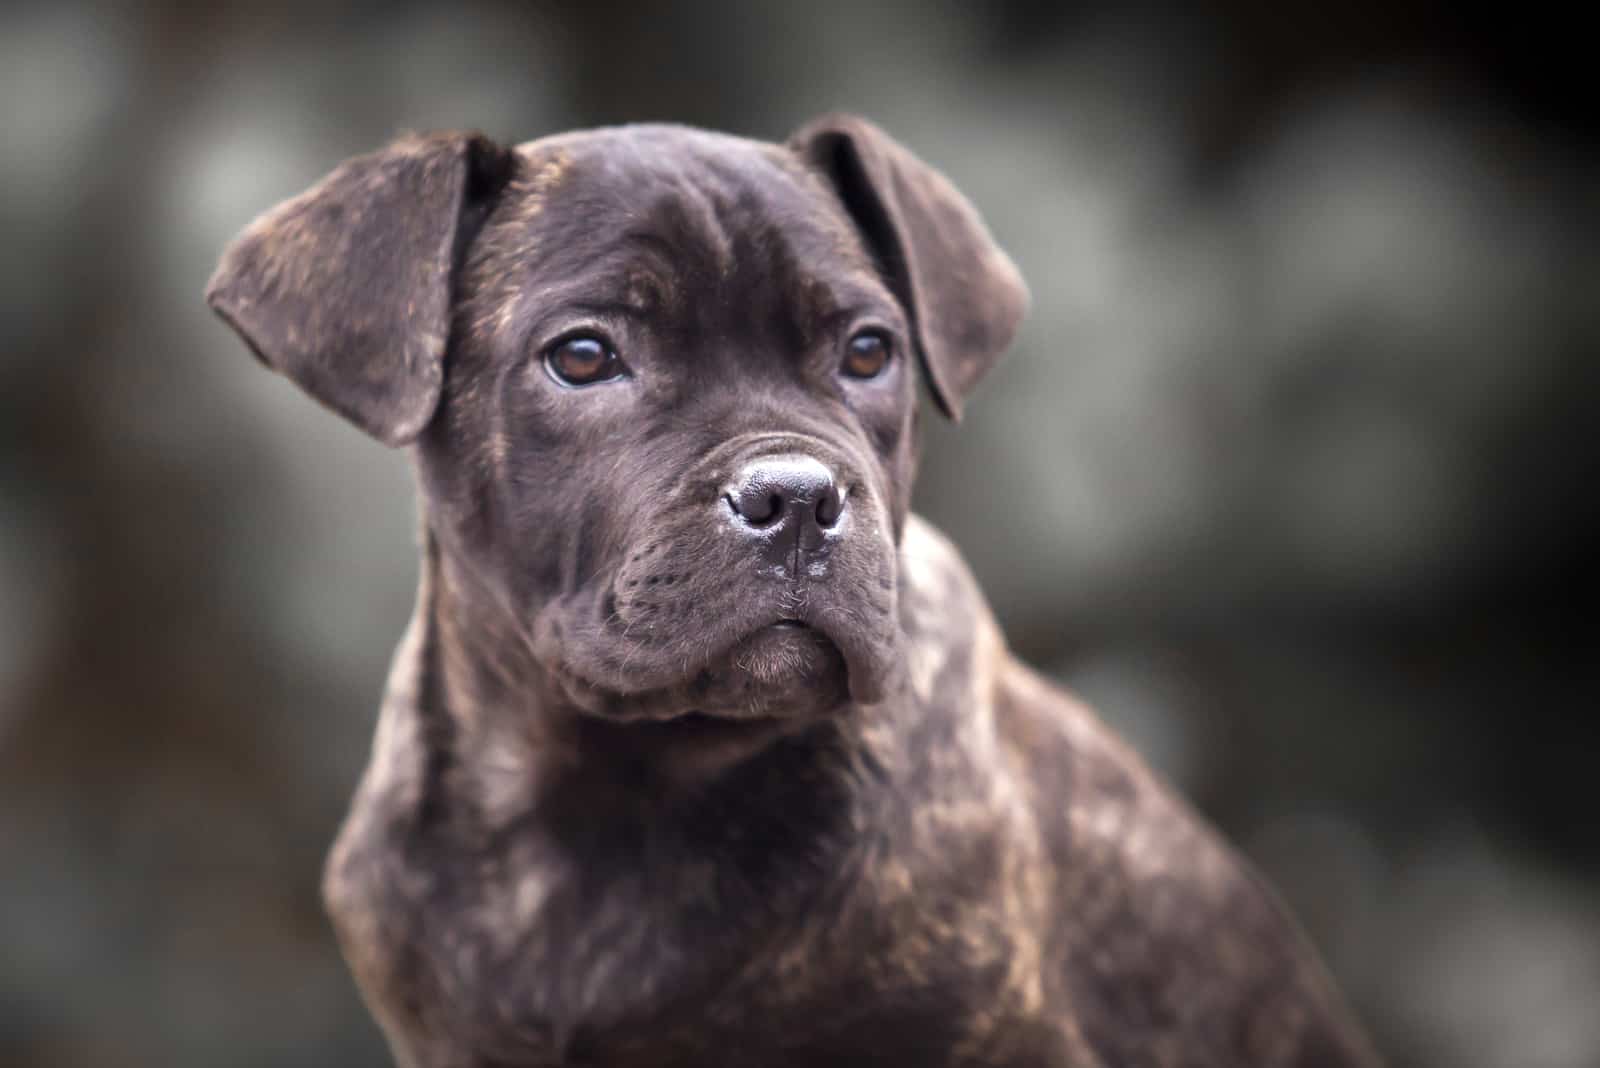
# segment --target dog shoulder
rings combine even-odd
[[[1306,938],[1275,893],[1232,848],[1084,704],[1013,659],[997,679],[996,722],[1004,743],[1029,785],[1054,882],[1053,923],[1047,967],[1059,979],[1080,1031],[1115,1062],[1134,1053],[1117,1045],[1129,1039],[1125,1012],[1148,1012],[1150,1028],[1188,1036],[1183,1052],[1174,1049],[1171,1063],[1312,1066],[1366,1066],[1378,1063]],[[1123,1005],[1128,991],[1139,991],[1140,1006]]]
[[[911,638],[939,637],[972,630],[977,626],[993,623],[992,614],[976,580],[957,547],[933,525],[918,515],[910,514],[907,520],[898,555],[900,596],[903,602],[903,616],[920,631]]]

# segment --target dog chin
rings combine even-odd
[[[752,713],[798,715],[810,711],[826,711],[815,706],[842,704],[847,698],[846,665],[837,645],[818,630],[797,621],[785,620],[756,630],[735,645],[713,677],[720,676],[734,697],[726,713],[708,701],[707,713],[744,717]]]
[[[822,632],[798,621],[785,620],[762,626],[741,638],[713,662],[682,681],[637,692],[622,692],[585,683],[570,673],[563,673],[566,690],[585,711],[613,721],[664,723],[681,719],[688,721],[803,721],[822,717],[846,704],[850,698],[848,668],[839,647]]]
[[[796,621],[783,621],[760,628],[742,638],[721,658],[689,682],[682,713],[728,720],[800,720],[822,716],[848,702],[847,667],[838,647],[821,632]]]

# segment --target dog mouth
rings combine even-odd
[[[624,635],[590,632],[555,663],[557,680],[581,709],[614,721],[681,726],[680,735],[713,734],[715,725],[793,722],[823,716],[850,702],[853,673],[843,639],[826,622],[775,612],[722,621],[724,625],[679,656],[629,646]],[[591,665],[604,668],[608,661],[626,666],[627,671],[592,671]]]
[[[785,618],[758,627],[739,640],[715,664],[700,672],[690,687],[698,701],[682,711],[671,712],[671,701],[660,715],[626,719],[616,727],[634,743],[664,758],[672,773],[694,779],[721,772],[787,736],[822,721],[828,713],[847,702],[846,667],[836,644],[805,620]]]
[[[697,713],[720,719],[801,718],[823,715],[847,704],[872,704],[884,699],[899,680],[902,636],[897,605],[897,561],[884,518],[862,498],[849,537],[834,545],[825,575],[798,569],[775,575],[758,545],[730,524],[691,523],[630,542],[615,564],[578,589],[539,607],[532,626],[534,653],[578,708],[615,720],[666,721]]]
[[[803,620],[786,618],[754,629],[738,640],[730,649],[725,658],[735,670],[744,674],[757,684],[777,687],[794,682],[812,681],[831,670],[844,667],[841,653],[836,643],[824,633]]]
[[[839,645],[821,629],[802,619],[784,618],[750,628],[694,677],[690,685],[700,698],[690,713],[721,720],[794,719],[819,714],[844,703],[848,696],[848,666]]]

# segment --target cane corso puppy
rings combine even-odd
[[[420,488],[422,573],[416,611],[395,660],[369,766],[325,872],[325,898],[352,969],[400,1064],[422,1068],[533,1068],[537,1066],[1350,1066],[1374,1060],[1320,965],[1270,890],[1089,711],[1013,659],[958,552],[908,510],[917,450],[917,379],[951,418],[1009,343],[1028,302],[1023,282],[970,205],[942,176],[865,120],[832,115],[776,145],[661,124],[575,132],[507,149],[475,133],[410,137],[345,165],[253,223],[226,251],[207,298],[261,361],[387,445],[408,448]]]

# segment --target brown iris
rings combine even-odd
[[[867,379],[876,377],[884,371],[890,360],[892,352],[889,340],[885,334],[875,330],[867,330],[854,335],[848,343],[842,366],[843,373],[849,377]]]
[[[589,334],[566,339],[553,346],[546,355],[546,365],[553,376],[563,384],[575,386],[587,385],[620,377],[623,372],[622,365],[616,354],[604,341]]]

